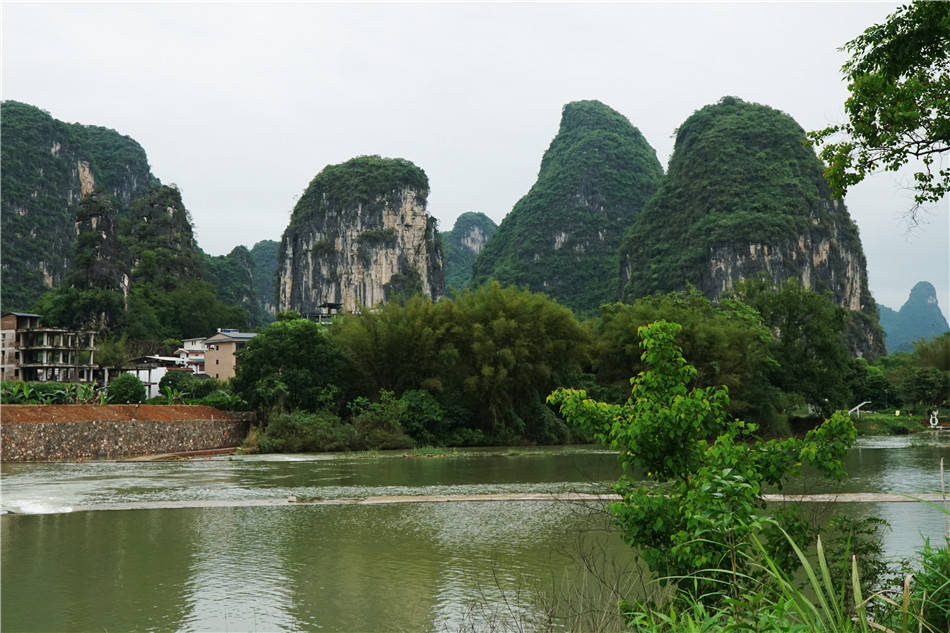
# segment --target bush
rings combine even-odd
[[[238,396],[224,389],[219,389],[195,401],[191,401],[191,403],[214,407],[223,410],[246,410],[248,406],[247,402]]]
[[[191,381],[193,375],[191,371],[183,369],[174,369],[166,372],[159,382],[159,391],[164,394],[167,388],[184,394],[190,392],[187,386]]]
[[[345,450],[352,447],[354,434],[352,425],[342,423],[339,417],[328,411],[321,411],[314,413],[296,411],[292,413],[281,413],[271,417],[266,428],[259,436],[259,447],[262,452],[308,452]]]
[[[426,391],[420,390],[409,390],[402,394],[399,403],[399,421],[403,430],[415,441],[416,445],[436,445],[444,441],[446,418],[445,413],[436,399]]]
[[[135,376],[131,374],[121,374],[114,379],[109,384],[106,391],[109,403],[115,404],[130,403],[142,403],[146,398],[146,389],[144,384]]]
[[[355,433],[355,448],[374,450],[412,448],[413,440],[405,433],[400,424],[401,410],[400,402],[391,391],[381,390],[379,402],[371,402],[364,398],[358,398],[347,405],[353,413],[352,423]]]

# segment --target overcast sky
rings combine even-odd
[[[135,4],[22,4],[2,3],[2,96],[41,107],[60,120],[108,126],[136,139],[145,148],[153,171],[163,182],[177,184],[194,219],[199,245],[210,254],[225,254],[238,244],[249,246],[262,239],[280,239],[298,195],[324,166],[365,154],[407,158],[425,170],[430,182],[429,210],[447,231],[463,211],[482,211],[499,223],[535,181],[542,154],[556,133],[563,104],[578,99],[598,99],[622,113],[645,135],[665,167],[672,151],[674,130],[694,111],[729,94],[778,108],[811,130],[842,120],[846,88],[839,70],[846,57],[837,48],[896,9],[895,3],[681,4]],[[912,202],[910,172],[877,175],[850,191],[845,201],[862,235],[872,293],[881,304],[898,309],[917,280],[933,282],[945,315],[950,304],[949,203],[933,206],[916,229],[904,217]]]

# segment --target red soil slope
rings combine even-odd
[[[207,419],[239,419],[235,415],[209,406],[193,405],[141,405],[3,405],[0,409],[0,424],[23,423],[39,423],[62,422],[141,420],[158,421],[177,421]]]

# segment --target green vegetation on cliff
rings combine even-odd
[[[272,240],[263,240],[253,245],[250,252],[254,263],[255,276],[254,281],[255,293],[261,306],[273,313],[277,304],[278,262],[279,242]]]
[[[468,212],[462,214],[458,217],[452,230],[440,233],[445,261],[446,286],[460,290],[467,288],[472,276],[472,271],[476,257],[497,228],[496,224],[487,215],[477,212]]]
[[[654,150],[625,117],[598,101],[581,101],[568,104],[564,107],[559,131],[543,157],[537,181],[505,218],[476,260],[472,280],[475,285],[493,277],[505,285],[513,284],[546,293],[580,313],[592,313],[602,304],[616,297],[617,251],[621,236],[659,185],[663,174]]]
[[[0,106],[0,187],[3,193],[0,203],[0,235],[3,258],[0,302],[3,310],[27,310],[46,290],[63,280],[72,262],[76,212],[84,190],[92,187],[113,198],[119,216],[127,212],[132,201],[158,182],[150,172],[145,152],[133,139],[106,128],[61,122],[34,106],[5,100]]]
[[[821,229],[846,247],[860,253],[859,233],[845,213],[835,213],[818,159],[804,143],[805,133],[791,117],[771,108],[727,96],[716,104],[707,106],[694,113],[679,128],[666,179],[625,236],[621,255],[628,270],[622,296],[626,299],[685,288],[690,282],[709,295],[702,283],[711,249],[722,244],[775,244],[797,242],[804,233]],[[817,289],[822,290],[823,280],[815,280]]]
[[[225,256],[214,256],[204,255],[204,278],[215,286],[218,299],[228,305],[240,306],[246,310],[249,324],[253,327],[268,324],[273,318],[263,305],[270,297],[260,294],[258,276],[262,274],[272,276],[275,270],[276,262],[270,266],[270,270],[259,271],[257,261],[252,252],[244,246],[238,246]],[[276,242],[271,242],[274,246],[274,257],[276,260]],[[273,287],[273,282],[271,282],[271,292]]]
[[[853,352],[873,356],[884,352],[875,306],[867,287],[866,264],[857,228],[841,202],[831,200],[829,187],[822,176],[822,165],[805,141],[805,132],[792,118],[776,109],[727,97],[692,114],[679,128],[666,179],[627,231],[621,251],[621,298],[627,301],[647,295],[685,289],[691,283],[709,298],[716,298],[743,279],[766,276],[775,284],[796,278],[822,294],[829,294],[836,304],[854,311],[849,342]]]
[[[248,314],[240,305],[229,305],[219,299],[216,286],[203,279],[206,256],[195,245],[189,215],[176,188],[158,185],[133,202],[127,216],[117,220],[109,194],[93,194],[84,198],[79,208],[80,233],[75,242],[75,265],[62,284],[42,296],[34,306],[48,324],[97,330],[115,341],[123,340],[123,350],[116,353],[128,357],[162,350],[165,341],[209,335],[220,327],[246,327]]]
[[[338,165],[329,165],[313,178],[297,203],[291,218],[291,228],[299,227],[313,216],[326,213],[328,209],[342,209],[373,202],[378,198],[407,187],[414,190],[419,201],[424,203],[429,191],[428,179],[424,171],[405,159],[393,159],[372,155],[356,157]]]

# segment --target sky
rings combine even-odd
[[[408,158],[427,173],[430,185],[428,210],[447,231],[463,211],[482,211],[499,223],[536,180],[542,155],[557,132],[562,105],[573,100],[598,99],[626,116],[654,148],[664,168],[672,154],[675,129],[692,113],[728,94],[783,110],[808,131],[843,121],[847,90],[839,69],[847,58],[838,48],[895,10],[896,3],[418,3],[412,4],[22,3],[2,2],[2,98],[30,103],[65,121],[107,126],[136,139],[146,151],[154,174],[167,184],[176,183],[193,218],[199,247],[216,256],[263,239],[279,240],[299,196],[319,170],[361,154]],[[906,218],[913,203],[911,169],[874,175],[848,192],[845,202],[862,235],[871,292],[879,303],[898,309],[918,280],[932,282],[945,315],[950,305],[950,200],[924,209],[916,226]]]

